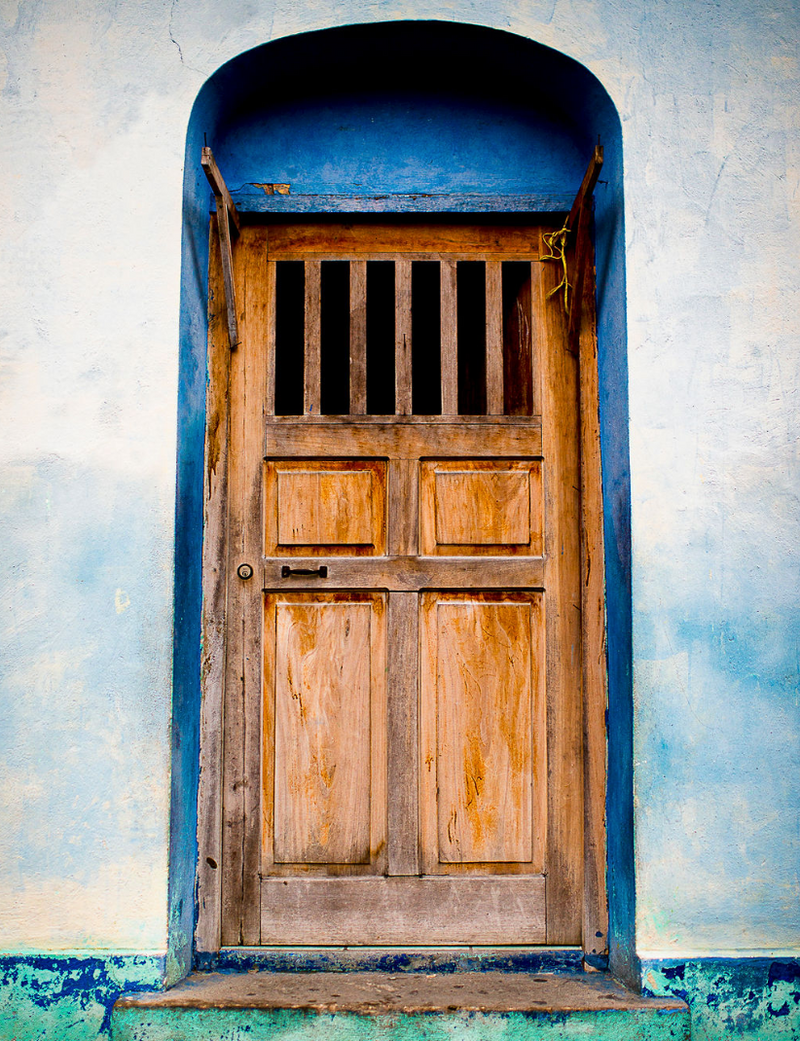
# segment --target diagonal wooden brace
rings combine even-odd
[[[211,149],[207,146],[202,149],[201,165],[215,197],[226,307],[227,323],[231,351],[235,350],[239,343],[238,323],[235,293],[231,239],[239,234],[239,216],[215,160]]]
[[[591,215],[591,199],[603,162],[603,147],[597,145],[566,222],[570,235],[575,234],[575,241],[573,265],[573,275],[570,281],[573,288],[572,303],[569,314],[568,347],[571,353],[577,355],[586,271],[587,265],[591,259],[590,227]]]

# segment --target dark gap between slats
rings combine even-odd
[[[508,261],[502,263],[503,335],[504,384],[504,412],[508,415],[532,415],[532,341],[531,318],[531,266],[529,262]]]
[[[367,413],[373,415],[386,415],[395,414],[395,266],[393,261],[368,261],[367,269]]]
[[[277,415],[303,415],[304,374],[304,353],[305,275],[303,261],[281,261],[276,263],[275,364],[275,411]]]
[[[440,265],[438,261],[413,261],[411,267],[412,319],[412,409],[414,414],[425,415],[441,414],[441,350],[440,346],[441,330]]]
[[[320,372],[321,390],[321,414],[326,415],[349,414],[350,298],[350,266],[348,261],[322,261],[321,266],[321,364]]]
[[[481,261],[457,262],[457,332],[458,354],[458,412],[463,415],[484,415],[486,411],[486,282],[485,263]]]

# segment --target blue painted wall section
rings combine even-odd
[[[644,991],[652,996],[677,996],[691,1005],[692,1041],[722,1041],[726,1038],[736,1038],[745,1041],[786,1041],[800,1037],[800,962],[791,959],[703,958],[694,960],[645,961],[642,966]]]
[[[111,1008],[121,993],[141,991],[160,986],[164,973],[164,958],[143,955],[96,957],[78,953],[56,955],[0,956],[0,1041],[97,1041],[111,1036]]]

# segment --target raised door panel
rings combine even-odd
[[[371,460],[327,460],[267,460],[264,465],[265,507],[265,555],[270,556],[293,555],[380,555],[385,551],[386,509],[386,462]]]
[[[428,555],[448,555],[541,556],[543,543],[542,468],[540,460],[499,460],[460,459],[456,460],[423,460],[420,465],[420,544],[422,553]]]
[[[542,594],[424,593],[421,598],[421,808],[423,860],[427,873],[479,871],[534,873],[542,870],[546,809],[545,764],[545,719]]]
[[[379,594],[297,594],[267,594],[266,611],[264,794],[266,811],[264,866],[278,872],[284,864],[302,870],[315,866],[376,871],[385,841],[385,598]]]

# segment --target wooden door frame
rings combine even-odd
[[[228,476],[230,349],[216,220],[212,215],[209,233],[209,291],[204,492],[203,581],[200,747],[197,840],[198,844],[196,950],[215,953],[221,946],[222,894],[222,829],[223,700],[226,664],[225,646],[228,552]],[[608,902],[606,884],[606,774],[607,752],[606,715],[607,695],[605,581],[594,267],[590,263],[580,299],[573,304],[582,310],[578,343],[581,586],[584,822],[583,948],[586,959],[602,959],[608,952]],[[546,223],[547,214],[537,215],[536,223]],[[553,307],[562,306],[555,297],[550,302]]]

